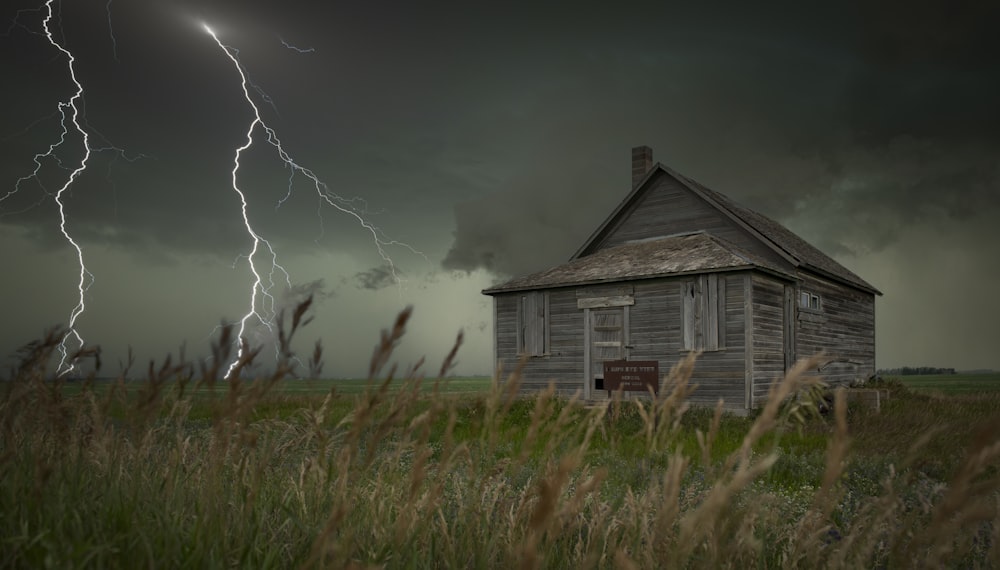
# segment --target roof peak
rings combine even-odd
[[[651,188],[651,181],[661,173],[675,179],[691,192],[737,223],[763,244],[795,266],[800,266],[857,288],[881,295],[877,289],[836,261],[776,221],[736,202],[722,193],[715,191],[659,162],[655,162],[636,182],[636,151],[648,148],[648,158],[652,160],[652,150],[648,147],[636,147],[633,151],[633,188],[612,212],[573,255],[571,261],[595,252],[591,250],[612,223],[623,215],[631,204]],[[640,151],[641,156],[646,157],[645,151]]]

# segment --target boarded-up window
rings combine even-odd
[[[697,350],[712,351],[725,348],[725,326],[726,304],[725,277],[717,274],[699,275],[695,279],[682,281],[681,286],[681,295],[682,347],[686,350]]]
[[[518,353],[533,356],[541,356],[547,353],[548,347],[548,334],[547,327],[549,307],[547,293],[537,292],[521,293],[518,311]]]

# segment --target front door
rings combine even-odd
[[[590,398],[595,399],[607,398],[608,394],[603,387],[604,361],[627,359],[626,349],[625,307],[614,307],[612,308],[590,309],[589,338],[589,368]]]

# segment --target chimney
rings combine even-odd
[[[652,155],[652,149],[646,145],[632,148],[632,187],[635,188],[652,168],[653,164]]]

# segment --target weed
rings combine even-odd
[[[247,346],[228,381],[219,377],[228,363],[232,332],[224,329],[207,364],[196,368],[182,357],[149,368],[141,387],[121,379],[102,388],[89,381],[71,389],[50,378],[47,364],[61,336],[57,330],[25,348],[0,401],[0,566],[399,567],[549,568],[664,567],[1000,567],[1000,434],[995,397],[953,398],[915,394],[897,385],[883,411],[849,410],[838,391],[830,418],[808,414],[818,384],[805,373],[815,362],[803,361],[774,387],[766,405],[749,418],[688,406],[694,354],[670,372],[658,397],[648,400],[613,401],[607,408],[588,408],[549,389],[531,397],[519,397],[520,371],[496,376],[487,394],[454,397],[440,389],[455,357],[454,349],[431,385],[416,365],[400,374],[391,355],[403,338],[410,312],[404,311],[375,347],[366,388],[357,394],[275,392],[293,370],[288,341],[307,321],[308,304],[298,307],[279,335],[284,349],[272,375],[246,379],[257,353]],[[308,366],[315,376],[323,366],[319,343]],[[100,351],[88,348],[75,356],[97,359]]]

